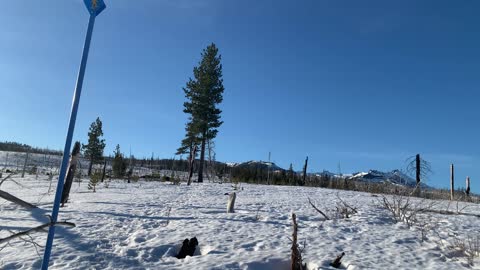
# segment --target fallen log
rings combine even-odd
[[[4,191],[0,190],[0,198],[2,198],[9,201],[19,205],[23,207],[28,209],[37,208],[36,206],[20,199]]]

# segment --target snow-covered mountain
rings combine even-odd
[[[322,176],[337,177],[337,175],[336,174],[331,172],[327,170],[323,170],[322,172],[318,172],[312,173],[310,174],[312,175],[320,177]]]
[[[227,163],[227,165],[232,167],[247,168],[247,167],[252,168],[258,168],[262,169],[264,168],[268,168],[272,171],[278,171],[285,170],[274,163],[273,162],[261,161],[255,161],[253,160],[251,161],[240,163]]]
[[[310,175],[319,176],[325,176],[337,178],[345,178],[354,180],[359,181],[379,183],[387,182],[400,185],[404,185],[412,187],[416,186],[416,181],[412,178],[399,170],[395,170],[388,172],[384,172],[376,170],[370,170],[367,172],[358,172],[351,174],[345,174],[339,175],[326,170],[320,172],[313,173]],[[421,185],[427,188],[427,185],[423,184]]]
[[[370,170],[367,172],[360,172],[338,175],[340,174],[333,173],[327,170],[324,170],[320,172],[308,173],[310,175],[319,177],[326,176],[336,178],[346,178],[358,181],[372,182],[377,183],[384,183],[386,182],[399,185],[404,185],[412,187],[416,186],[416,180],[399,170],[393,170],[389,172],[384,172],[377,170]],[[235,163],[231,162],[226,164],[230,167],[247,168],[256,168],[265,169],[269,167],[271,171],[280,171],[285,170],[272,162],[262,161],[256,161],[252,160],[247,162],[239,163]],[[427,187],[428,185],[422,184],[423,187]],[[303,172],[295,172],[300,174]]]
[[[390,172],[383,172],[376,170],[370,170],[367,172],[361,172],[355,173],[349,178],[360,181],[377,182],[375,183],[389,182],[394,184],[410,186],[415,186],[417,181],[404,173],[398,170],[394,170]]]

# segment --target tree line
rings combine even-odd
[[[0,142],[0,151],[17,152],[27,152],[39,154],[58,155],[62,155],[62,151],[58,150],[54,150],[46,148],[33,147],[29,145],[16,142],[6,141],[2,142]]]

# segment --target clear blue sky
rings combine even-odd
[[[336,172],[340,163],[343,173],[372,169],[388,170],[405,168],[405,159],[419,152],[433,164],[434,173],[429,180],[430,184],[443,187],[448,185],[450,163],[456,163],[458,184],[463,186],[466,175],[471,175],[474,190],[480,192],[480,132],[478,103],[480,99],[480,1],[311,1],[137,0],[105,0],[108,8],[97,18],[74,138],[85,142],[89,124],[98,116],[103,120],[108,155],[118,142],[127,154],[130,147],[136,156],[171,158],[183,137],[186,118],[182,111],[184,98],[182,89],[199,60],[202,49],[212,42],[216,43],[223,57],[224,79],[223,125],[216,140],[218,161],[266,160],[271,150],[273,161],[286,168],[291,161],[296,169],[300,169],[306,154],[310,157],[310,171],[326,169]],[[88,18],[88,14],[81,0],[54,0],[48,1],[16,0],[3,2],[0,12],[0,140],[12,140],[44,147],[62,149]]]

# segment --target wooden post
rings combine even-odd
[[[466,195],[469,196],[470,194],[470,178],[471,177],[467,176],[466,181]]]
[[[227,213],[234,213],[234,206],[236,197],[236,193],[234,192],[229,194],[229,197],[227,205]]]
[[[450,182],[451,194],[451,198],[449,199],[454,200],[454,166],[455,165],[451,164],[450,169]]]
[[[25,173],[28,160],[29,155],[29,151],[27,151],[25,158],[23,169],[22,174],[22,176],[20,177],[24,178]]]

